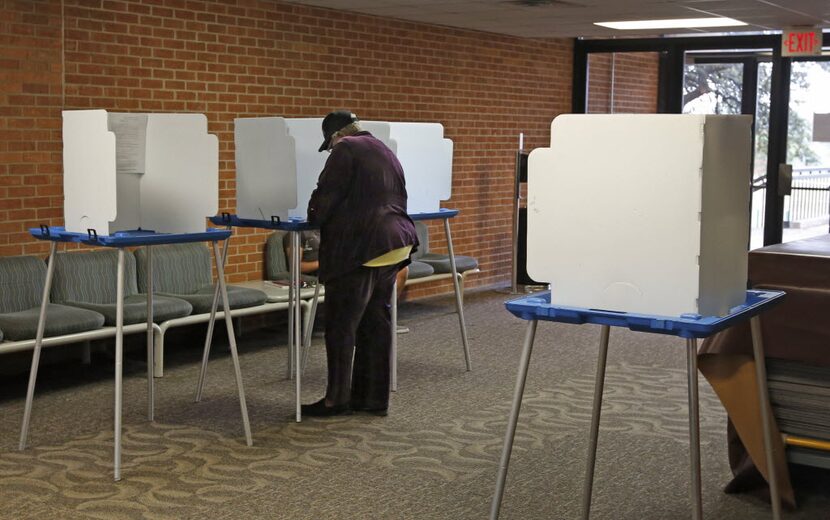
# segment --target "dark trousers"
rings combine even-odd
[[[333,405],[349,403],[370,408],[387,408],[390,388],[390,360],[392,336],[390,303],[399,265],[385,267],[362,267],[327,282],[325,288],[326,323],[325,335],[328,369],[328,381],[326,397]]]

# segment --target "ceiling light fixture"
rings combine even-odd
[[[666,19],[658,20],[620,21],[612,22],[595,22],[594,25],[621,30],[656,29],[693,28],[710,27],[720,27],[743,26],[748,24],[732,18],[720,17],[708,17],[706,18]]]

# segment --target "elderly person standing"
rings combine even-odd
[[[335,111],[325,117],[322,124],[324,141],[319,151],[329,150],[330,154],[309,202],[308,221],[321,226],[318,278],[325,284],[327,316],[325,330],[328,376],[326,395],[322,400],[301,407],[303,415],[322,417],[361,411],[377,415],[387,415],[390,381],[391,319],[390,304],[396,276],[400,270],[410,263],[410,254],[418,244],[414,224],[407,214],[407,195],[402,167],[392,151],[368,132],[361,130],[356,116],[348,111]]]

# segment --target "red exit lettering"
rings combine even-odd
[[[820,53],[822,39],[815,29],[804,31],[793,30],[784,32],[782,40],[783,55],[810,55]]]

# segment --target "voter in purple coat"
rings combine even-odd
[[[315,403],[302,406],[302,415],[319,417],[346,414],[357,411],[386,416],[389,402],[392,329],[390,304],[397,272],[410,263],[410,254],[418,245],[415,227],[407,212],[407,194],[402,166],[392,151],[368,132],[361,130],[357,116],[343,110],[329,113],[322,122],[324,141],[319,150],[331,152],[308,205],[308,220],[321,228],[318,277],[326,288],[326,315],[325,336],[328,371],[326,396]]]

